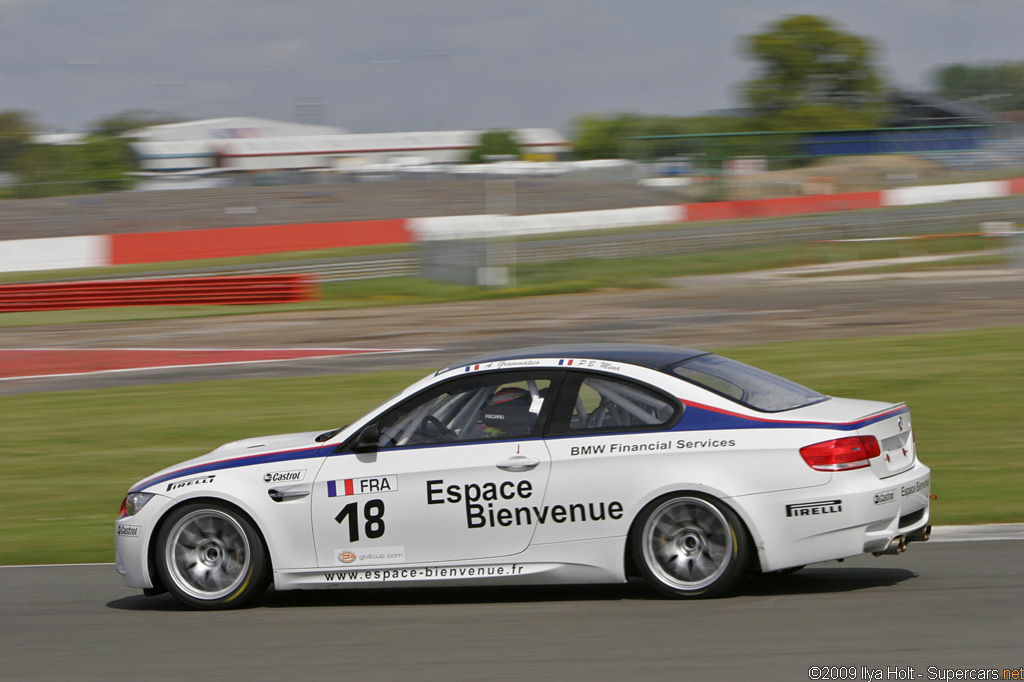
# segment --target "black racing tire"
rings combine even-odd
[[[184,505],[173,510],[161,525],[154,550],[156,565],[162,583],[173,596],[194,609],[211,610],[239,608],[250,604],[263,593],[267,586],[269,569],[265,547],[261,537],[247,517],[232,507],[214,502],[197,502]]]
[[[746,577],[751,559],[751,543],[745,526],[734,511],[719,500],[699,493],[675,493],[653,500],[638,514],[631,536],[632,555],[641,575],[655,591],[670,598],[704,598],[722,595],[732,590]]]

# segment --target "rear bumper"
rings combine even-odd
[[[737,505],[758,530],[757,545],[762,570],[766,572],[870,553],[887,552],[894,539],[920,533],[930,522],[931,471],[918,461],[910,470],[879,480],[869,469],[833,474],[829,483],[821,486],[736,498]]]
[[[914,474],[910,479],[902,481],[894,487],[885,489],[882,494],[886,496],[896,496],[892,503],[882,503],[878,506],[889,504],[899,511],[870,524],[863,529],[863,552],[875,553],[884,551],[893,539],[914,534],[930,524],[930,470],[922,465],[924,472],[912,470],[906,473]]]

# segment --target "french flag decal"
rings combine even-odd
[[[571,366],[573,362],[572,358],[568,360],[563,359],[559,359],[558,365],[562,365]]]
[[[354,479],[333,480],[327,481],[327,489],[328,497],[336,497],[391,492],[397,490],[398,479],[397,475],[378,476]]]
[[[328,497],[349,496],[354,494],[353,479],[346,479],[344,480],[334,480],[328,481]]]

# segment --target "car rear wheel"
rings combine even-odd
[[[263,542],[249,520],[238,511],[212,503],[197,503],[183,506],[173,511],[162,526],[157,538],[156,555],[158,571],[165,587],[179,600],[192,607],[202,609],[219,609],[236,608],[250,603],[263,592],[267,583],[267,562]]]
[[[676,598],[715,597],[733,588],[745,577],[750,555],[750,544],[746,530],[738,516],[727,506],[712,498],[692,493],[671,495],[654,500],[640,513],[632,537],[633,555],[642,575],[653,588],[664,595]]]

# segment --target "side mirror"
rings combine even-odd
[[[351,451],[357,453],[366,453],[375,452],[379,449],[380,434],[378,425],[376,423],[365,426],[357,435],[351,446]]]

